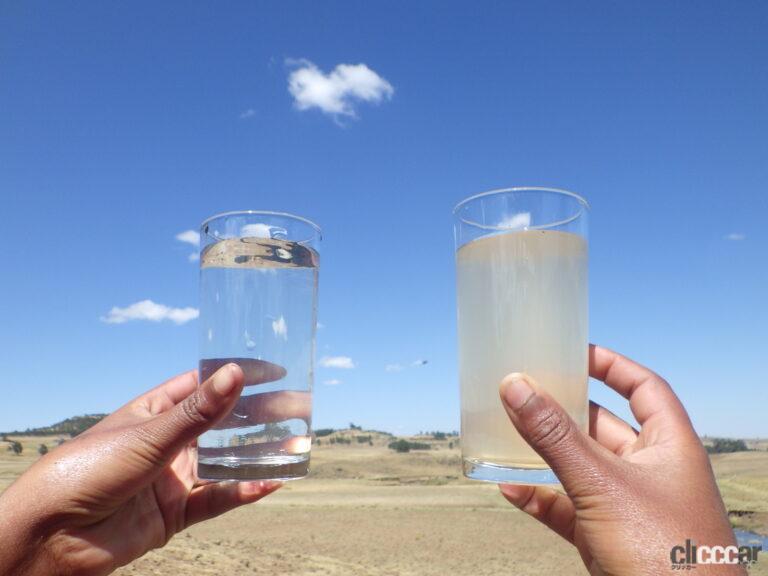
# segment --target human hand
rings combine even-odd
[[[629,400],[631,409],[641,428],[639,432],[603,407],[590,402],[590,435],[583,434],[559,405],[527,376],[512,373],[501,382],[500,391],[502,402],[511,420],[521,435],[555,472],[567,494],[551,488],[519,485],[500,485],[505,498],[576,546],[591,575],[659,575],[672,571],[671,550],[689,539],[701,546],[732,546],[736,544],[708,457],[681,403],[666,381],[651,371],[616,353],[598,346],[590,346],[590,376],[602,381]],[[696,574],[746,574],[745,566],[697,564]]]
[[[0,574],[29,575],[45,574],[104,575],[155,548],[163,546],[174,534],[193,524],[216,516],[238,506],[256,501],[280,487],[276,482],[241,482],[201,483],[196,478],[196,455],[193,442],[198,435],[222,421],[238,401],[243,385],[257,384],[281,378],[285,373],[284,369],[265,362],[249,361],[243,368],[229,362],[199,387],[196,370],[181,374],[127,404],[82,434],[52,451],[32,466],[0,496],[0,535],[4,543],[0,551]]]

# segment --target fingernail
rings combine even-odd
[[[263,483],[259,481],[252,481],[246,482],[241,483],[241,490],[246,494],[254,494],[259,493],[263,491]]]
[[[523,500],[524,497],[529,495],[532,488],[531,486],[525,485],[501,484],[499,487],[502,494],[516,502]]]
[[[529,382],[520,374],[515,373],[508,376],[502,381],[502,397],[505,403],[514,411],[519,411],[530,399],[536,393]]]
[[[229,364],[217,371],[213,378],[213,389],[219,394],[223,396],[229,395],[235,387],[236,383],[234,375],[235,367],[237,365]]]
[[[281,484],[280,482],[270,481],[253,481],[249,482],[243,483],[243,491],[247,494],[258,494],[272,490],[280,486]]]

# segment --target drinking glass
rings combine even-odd
[[[557,478],[544,462],[517,433],[499,399],[499,383],[512,371],[528,374],[561,404],[583,431],[588,429],[588,308],[587,201],[572,192],[550,188],[509,188],[479,194],[463,200],[454,208],[454,226],[456,247],[459,360],[461,395],[461,444],[464,475],[470,478],[493,482],[531,484],[557,484]]]
[[[200,281],[200,382],[204,381],[223,365],[233,361],[241,367],[245,376],[245,386],[234,408],[224,419],[198,439],[198,476],[202,479],[218,480],[297,479],[308,474],[311,443],[311,416],[315,345],[320,229],[309,220],[289,214],[260,211],[241,211],[213,216],[201,224]]]

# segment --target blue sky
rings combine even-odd
[[[768,437],[766,216],[768,175],[768,7],[762,2],[442,2],[82,3],[4,2],[0,8],[0,190],[3,212],[3,280],[0,284],[2,396],[0,430],[45,425],[77,413],[108,411],[173,374],[197,365],[197,321],[104,323],[108,311],[147,299],[172,308],[197,307],[197,266],[188,259],[192,247],[175,238],[213,213],[236,209],[282,210],[306,216],[323,227],[318,356],[348,356],[355,368],[319,367],[315,398],[315,426],[342,426],[349,422],[401,432],[459,428],[451,207],[469,194],[508,185],[558,186],[580,192],[591,202],[591,339],[645,362],[668,378],[683,399],[700,434]],[[289,76],[302,67],[311,71],[308,92],[289,93]],[[590,395],[626,416],[623,402],[595,383]],[[374,75],[346,77],[339,64],[363,65]]]

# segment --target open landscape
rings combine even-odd
[[[768,576],[768,391],[765,366],[768,323],[768,0],[588,1],[208,1],[0,0],[0,195],[3,211],[0,438],[0,576],[21,576],[47,548],[61,572],[97,572],[132,557],[116,576],[590,576],[577,549],[557,533],[574,534],[592,571],[721,574],[724,562],[750,562],[749,575]],[[579,508],[578,525],[565,492],[516,489],[481,480],[498,478],[556,482],[540,454],[555,465]],[[267,494],[262,500],[188,527],[158,549],[134,558],[149,543],[160,543],[181,526]],[[595,457],[571,433],[590,428],[607,448]],[[300,479],[261,486],[259,477]],[[100,434],[92,427],[120,409]],[[633,454],[632,462],[599,458]]]
[[[184,569],[202,575],[226,574],[349,575],[409,575],[572,574],[586,574],[575,549],[505,502],[495,486],[467,481],[461,475],[457,437],[418,436],[407,439],[431,445],[429,449],[398,453],[387,446],[395,439],[387,434],[357,430],[343,430],[324,435],[313,449],[311,477],[285,485],[281,490],[251,507],[238,509],[207,523],[191,527],[168,544],[116,572],[121,576],[148,575],[176,575]],[[762,450],[712,455],[718,481],[735,526],[763,534],[768,533],[768,452]],[[3,447],[0,451],[0,491],[37,459],[41,443],[52,449],[67,435],[49,436],[13,436],[8,438],[23,444],[20,456]],[[768,560],[751,567],[752,574],[768,574]]]

